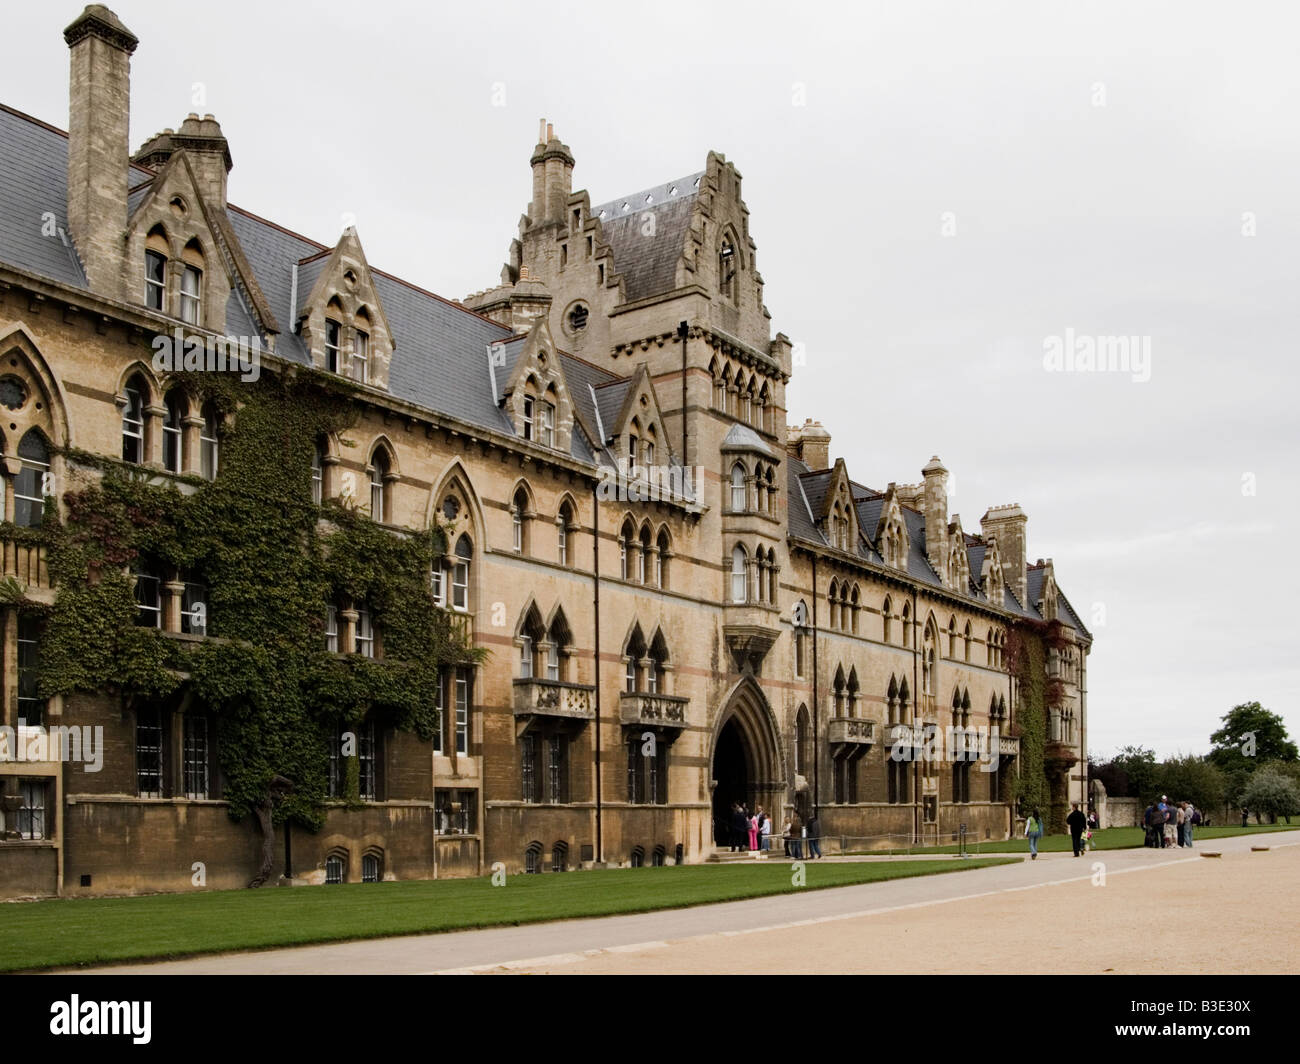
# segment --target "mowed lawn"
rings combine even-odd
[[[784,863],[578,871],[568,873],[510,876],[504,886],[492,886],[490,878],[205,892],[108,899],[60,899],[0,906],[0,972],[265,948],[651,911],[949,872],[1016,862],[1007,860],[852,863],[809,862],[805,866],[806,886],[793,887],[791,865]],[[671,935],[671,916],[665,916],[664,935]]]
[[[1195,828],[1193,838],[1194,846],[1219,838],[1280,831],[1300,830],[1300,819],[1295,824],[1251,825],[1244,829],[1237,825],[1231,825]],[[1144,840],[1144,829],[1135,827],[1106,829],[1093,832],[1092,844],[1095,849],[1105,850],[1142,847]],[[965,850],[970,854],[1028,853],[1028,840],[1023,837],[1014,839],[974,842],[969,840]],[[1040,838],[1038,845],[1039,853],[1072,851],[1071,837],[1067,835],[1050,835]],[[959,848],[956,844],[946,846],[864,852],[901,854],[914,853],[957,853]]]

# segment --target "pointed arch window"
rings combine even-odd
[[[812,752],[810,742],[810,725],[808,711],[806,705],[800,705],[796,719],[794,745],[795,773],[806,778],[809,774],[809,760]]]
[[[651,551],[651,534],[649,524],[642,527],[639,537],[639,549],[637,553],[637,581],[642,584],[647,583],[648,569],[648,562]]]
[[[625,520],[620,535],[620,575],[623,580],[630,580],[632,571],[632,556],[634,552],[634,541],[635,535],[631,519]]]
[[[891,643],[891,631],[892,623],[891,612],[892,606],[890,597],[886,597],[883,603],[881,612],[883,633],[882,638],[885,643]]]
[[[203,272],[198,266],[188,264],[182,269],[180,298],[181,318],[186,324],[197,325],[201,324],[201,309]]]
[[[571,504],[566,499],[560,507],[557,519],[557,535],[558,557],[560,565],[568,567],[572,564],[572,559],[574,528],[575,523]]]
[[[528,500],[526,491],[521,487],[516,490],[511,505],[512,537],[512,549],[517,553],[525,553],[527,546],[527,524]]]
[[[372,456],[369,474],[370,487],[371,518],[378,523],[389,523],[392,519],[390,482],[391,462],[385,448],[379,446]]]
[[[324,474],[325,460],[327,456],[327,446],[323,437],[316,439],[313,449],[311,471],[311,493],[313,503],[319,505],[323,502],[324,494]]]
[[[157,250],[146,250],[145,255],[144,291],[146,307],[160,312],[164,311],[165,305],[167,259],[165,254]]]
[[[725,299],[731,302],[736,302],[736,279],[737,259],[734,247],[729,239],[724,239],[719,249],[718,260],[719,294]]]
[[[664,689],[665,667],[669,659],[666,643],[660,630],[656,632],[648,651],[645,680],[646,684],[646,691],[651,694],[658,694]]]
[[[656,567],[656,585],[666,589],[669,585],[669,560],[671,552],[670,540],[666,528],[661,528],[657,538]]]
[[[324,342],[326,369],[333,374],[339,372],[342,327],[340,322],[328,317],[325,322]],[[332,309],[337,304],[331,303]]]
[[[217,435],[219,417],[215,404],[209,401],[201,408],[200,441],[200,455],[201,475],[208,480],[215,480],[219,467],[219,443]]]
[[[144,412],[149,396],[148,386],[137,373],[128,380],[124,388],[125,401],[122,417],[122,428],[123,440],[122,457],[125,462],[141,465],[145,460],[145,435]]]
[[[163,439],[163,457],[164,467],[167,471],[178,474],[184,472],[183,459],[184,418],[185,406],[184,399],[179,389],[173,389],[165,398],[165,409],[162,429]]]
[[[747,588],[747,554],[742,544],[736,544],[732,553],[731,576],[731,598],[733,603],[742,604],[748,601]]]
[[[455,558],[452,568],[452,609],[463,612],[468,611],[469,602],[470,569],[473,552],[472,543],[467,535],[462,534],[457,541],[455,549]]]
[[[647,649],[643,634],[638,623],[629,638],[625,652],[625,690],[630,693],[642,690],[643,677],[642,660],[646,655]]]
[[[14,483],[14,523],[23,527],[40,527],[43,523],[46,478],[50,471],[49,450],[44,438],[38,430],[30,429],[24,435],[19,444],[17,453],[20,460],[20,469]]]
[[[730,505],[732,512],[739,513],[743,512],[747,509],[746,486],[746,471],[744,465],[738,462],[733,465],[730,476]]]

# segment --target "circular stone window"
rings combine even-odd
[[[171,198],[169,205],[174,215],[181,219],[188,214],[188,208],[183,198],[179,196]]]
[[[573,334],[583,331],[587,326],[589,318],[589,311],[586,305],[582,303],[576,303],[569,311],[566,317],[566,326],[568,331]]]
[[[443,505],[443,512],[446,519],[450,521],[455,520],[460,510],[460,501],[454,496],[450,495],[445,498]]]
[[[28,396],[26,385],[17,377],[11,375],[0,378],[0,404],[10,410],[17,410],[22,408],[26,403]]]

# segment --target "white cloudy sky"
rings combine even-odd
[[[1097,636],[1090,667],[1090,747],[1101,754],[1133,742],[1167,753],[1204,750],[1220,716],[1237,701],[1261,700],[1300,733],[1295,615],[1300,571],[1287,553],[1297,519],[1296,274],[1300,66],[1293,61],[1297,19],[1286,3],[1015,3],[579,5],[307,2],[229,1],[200,9],[150,0],[110,4],[142,41],[133,61],[132,146],[193,110],[214,112],[232,144],[231,201],[328,243],[352,213],[372,263],[453,298],[492,284],[531,190],[527,161],[544,115],[577,156],[574,181],[598,202],[701,169],[710,148],[739,165],[774,326],[805,346],[807,360],[789,389],[790,420],[821,419],[855,478],[873,486],[916,480],[931,454],[940,454],[955,477],[951,505],[971,531],[988,505],[1018,501],[1029,515],[1030,558],[1053,557],[1065,591]],[[8,4],[0,100],[65,127],[67,57],[60,31],[80,10],[74,3]],[[1045,372],[1044,341],[1071,329],[1078,335],[1149,337],[1150,376]]]

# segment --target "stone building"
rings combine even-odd
[[[261,841],[253,819],[232,820],[222,799],[223,761],[203,706],[190,693],[144,708],[109,690],[40,697],[41,606],[58,598],[39,527],[43,505],[108,463],[193,492],[219,476],[228,418],[189,397],[153,359],[157,339],[181,331],[255,355],[263,379],[314,370],[346,381],[358,413],[352,429],[317,441],[312,500],[344,499],[396,534],[444,525],[448,553],[430,575],[430,596],[489,657],[444,671],[436,740],[380,727],[362,736],[357,801],[327,801],[320,831],[292,830],[285,860],[294,881],[331,882],[479,874],[498,861],[511,871],[548,872],[593,864],[695,863],[711,857],[736,800],[784,818],[817,810],[829,848],[950,841],[963,824],[974,838],[1001,838],[1014,829],[1023,711],[1042,715],[1043,772],[1056,807],[1085,794],[1086,660],[1092,638],[1058,586],[1051,559],[1030,563],[1020,506],[992,506],[975,532],[948,510],[945,464],[931,457],[917,482],[872,489],[855,479],[818,422],[787,428],[785,390],[793,369],[791,341],[771,329],[737,166],[711,151],[697,173],[599,204],[572,188],[573,154],[544,122],[531,158],[532,190],[497,286],[454,302],[371,266],[354,228],[329,247],[226,202],[226,179],[235,157],[216,119],[193,114],[129,152],[129,65],[138,41],[107,8],[92,4],[64,32],[71,56],[69,132],[0,106],[0,333],[4,518],[4,727],[0,735],[0,896],[175,890],[209,887],[243,887],[258,868]],[[140,621],[164,639],[205,641],[204,587],[181,571],[137,571]],[[382,659],[384,617],[357,602],[320,603],[328,650]],[[1046,631],[1047,704],[1031,708],[1006,661],[1009,633]],[[98,735],[98,771],[68,743]],[[946,754],[918,756],[946,733]]]

